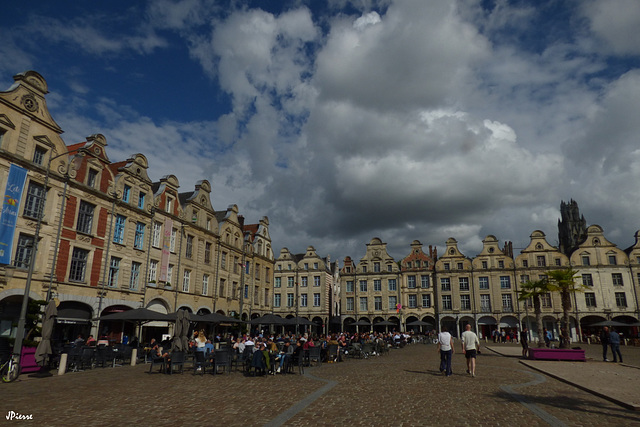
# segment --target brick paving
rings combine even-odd
[[[16,383],[0,384],[0,417],[10,411],[33,416],[33,422],[45,426],[136,424],[143,423],[157,426],[183,424],[193,425],[262,426],[277,418],[272,425],[307,426],[363,425],[367,426],[482,425],[571,426],[640,425],[640,413],[629,410],[580,389],[538,373],[520,364],[517,358],[504,357],[488,351],[478,357],[477,378],[466,376],[464,358],[460,353],[454,354],[454,376],[444,378],[438,371],[438,356],[435,346],[416,344],[380,357],[329,364],[306,369],[307,375],[283,375],[252,378],[239,374],[192,376],[189,371],[182,375],[147,374],[148,366],[105,368],[44,378],[21,377]],[[630,363],[640,359],[640,349],[631,348],[625,362]]]

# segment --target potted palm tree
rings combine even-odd
[[[563,319],[564,329],[561,330],[563,338],[561,348],[570,349],[570,339],[569,335],[571,302],[571,296],[576,293],[584,290],[585,286],[581,284],[576,283],[577,271],[570,268],[568,269],[561,269],[548,271],[549,289],[553,292],[558,292],[561,297],[561,302],[563,313]]]
[[[535,315],[538,338],[538,348],[546,347],[542,336],[543,326],[542,326],[541,303],[540,296],[549,292],[549,285],[546,279],[542,279],[535,281],[527,281],[521,284],[521,288],[518,292],[518,300],[523,301],[530,299],[532,300]]]

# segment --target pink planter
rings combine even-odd
[[[585,350],[579,349],[562,349],[540,348],[529,348],[529,359],[536,360],[551,360],[574,361],[586,361]]]
[[[22,350],[20,365],[21,363],[21,372],[23,373],[36,372],[40,370],[40,366],[35,362],[35,357],[36,347],[23,347]]]

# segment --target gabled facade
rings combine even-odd
[[[401,308],[402,318],[405,324],[409,324],[417,321],[421,321],[430,325],[430,329],[434,328],[436,324],[435,316],[434,291],[434,286],[433,282],[434,278],[435,262],[437,258],[437,251],[429,246],[429,254],[425,254],[422,248],[422,244],[418,240],[414,240],[411,244],[410,253],[400,261],[401,278],[400,282],[401,294]],[[425,329],[418,327],[409,328],[406,329],[421,330]]]
[[[145,155],[138,153],[125,160],[112,162],[107,155],[107,137],[98,133],[81,142],[67,146],[61,137],[62,131],[50,115],[46,105],[47,83],[38,73],[31,71],[14,76],[15,83],[7,92],[0,92],[0,187],[5,194],[10,170],[27,170],[21,200],[12,200],[17,208],[14,238],[0,249],[10,254],[8,263],[0,266],[0,334],[13,335],[31,264],[33,268],[29,297],[38,300],[52,298],[60,300],[55,339],[73,339],[79,332],[85,335],[108,333],[115,341],[135,333],[132,325],[115,322],[97,322],[92,320],[106,314],[144,306],[166,314],[182,307],[194,313],[218,312],[248,319],[251,313],[269,311],[269,292],[273,263],[267,217],[244,231],[244,221],[235,205],[222,212],[215,211],[211,202],[211,186],[208,181],[198,181],[193,191],[181,193],[178,178],[170,174],[153,183],[148,174],[149,165]],[[167,322],[145,324],[146,338],[169,332]],[[261,294],[259,301],[242,297],[247,285],[253,286],[251,295]],[[37,252],[32,251],[37,241]]]

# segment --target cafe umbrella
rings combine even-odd
[[[44,367],[53,353],[51,345],[51,337],[57,314],[57,308],[54,300],[50,300],[45,310],[44,317],[42,323],[42,338],[36,349],[35,360],[39,366]]]

